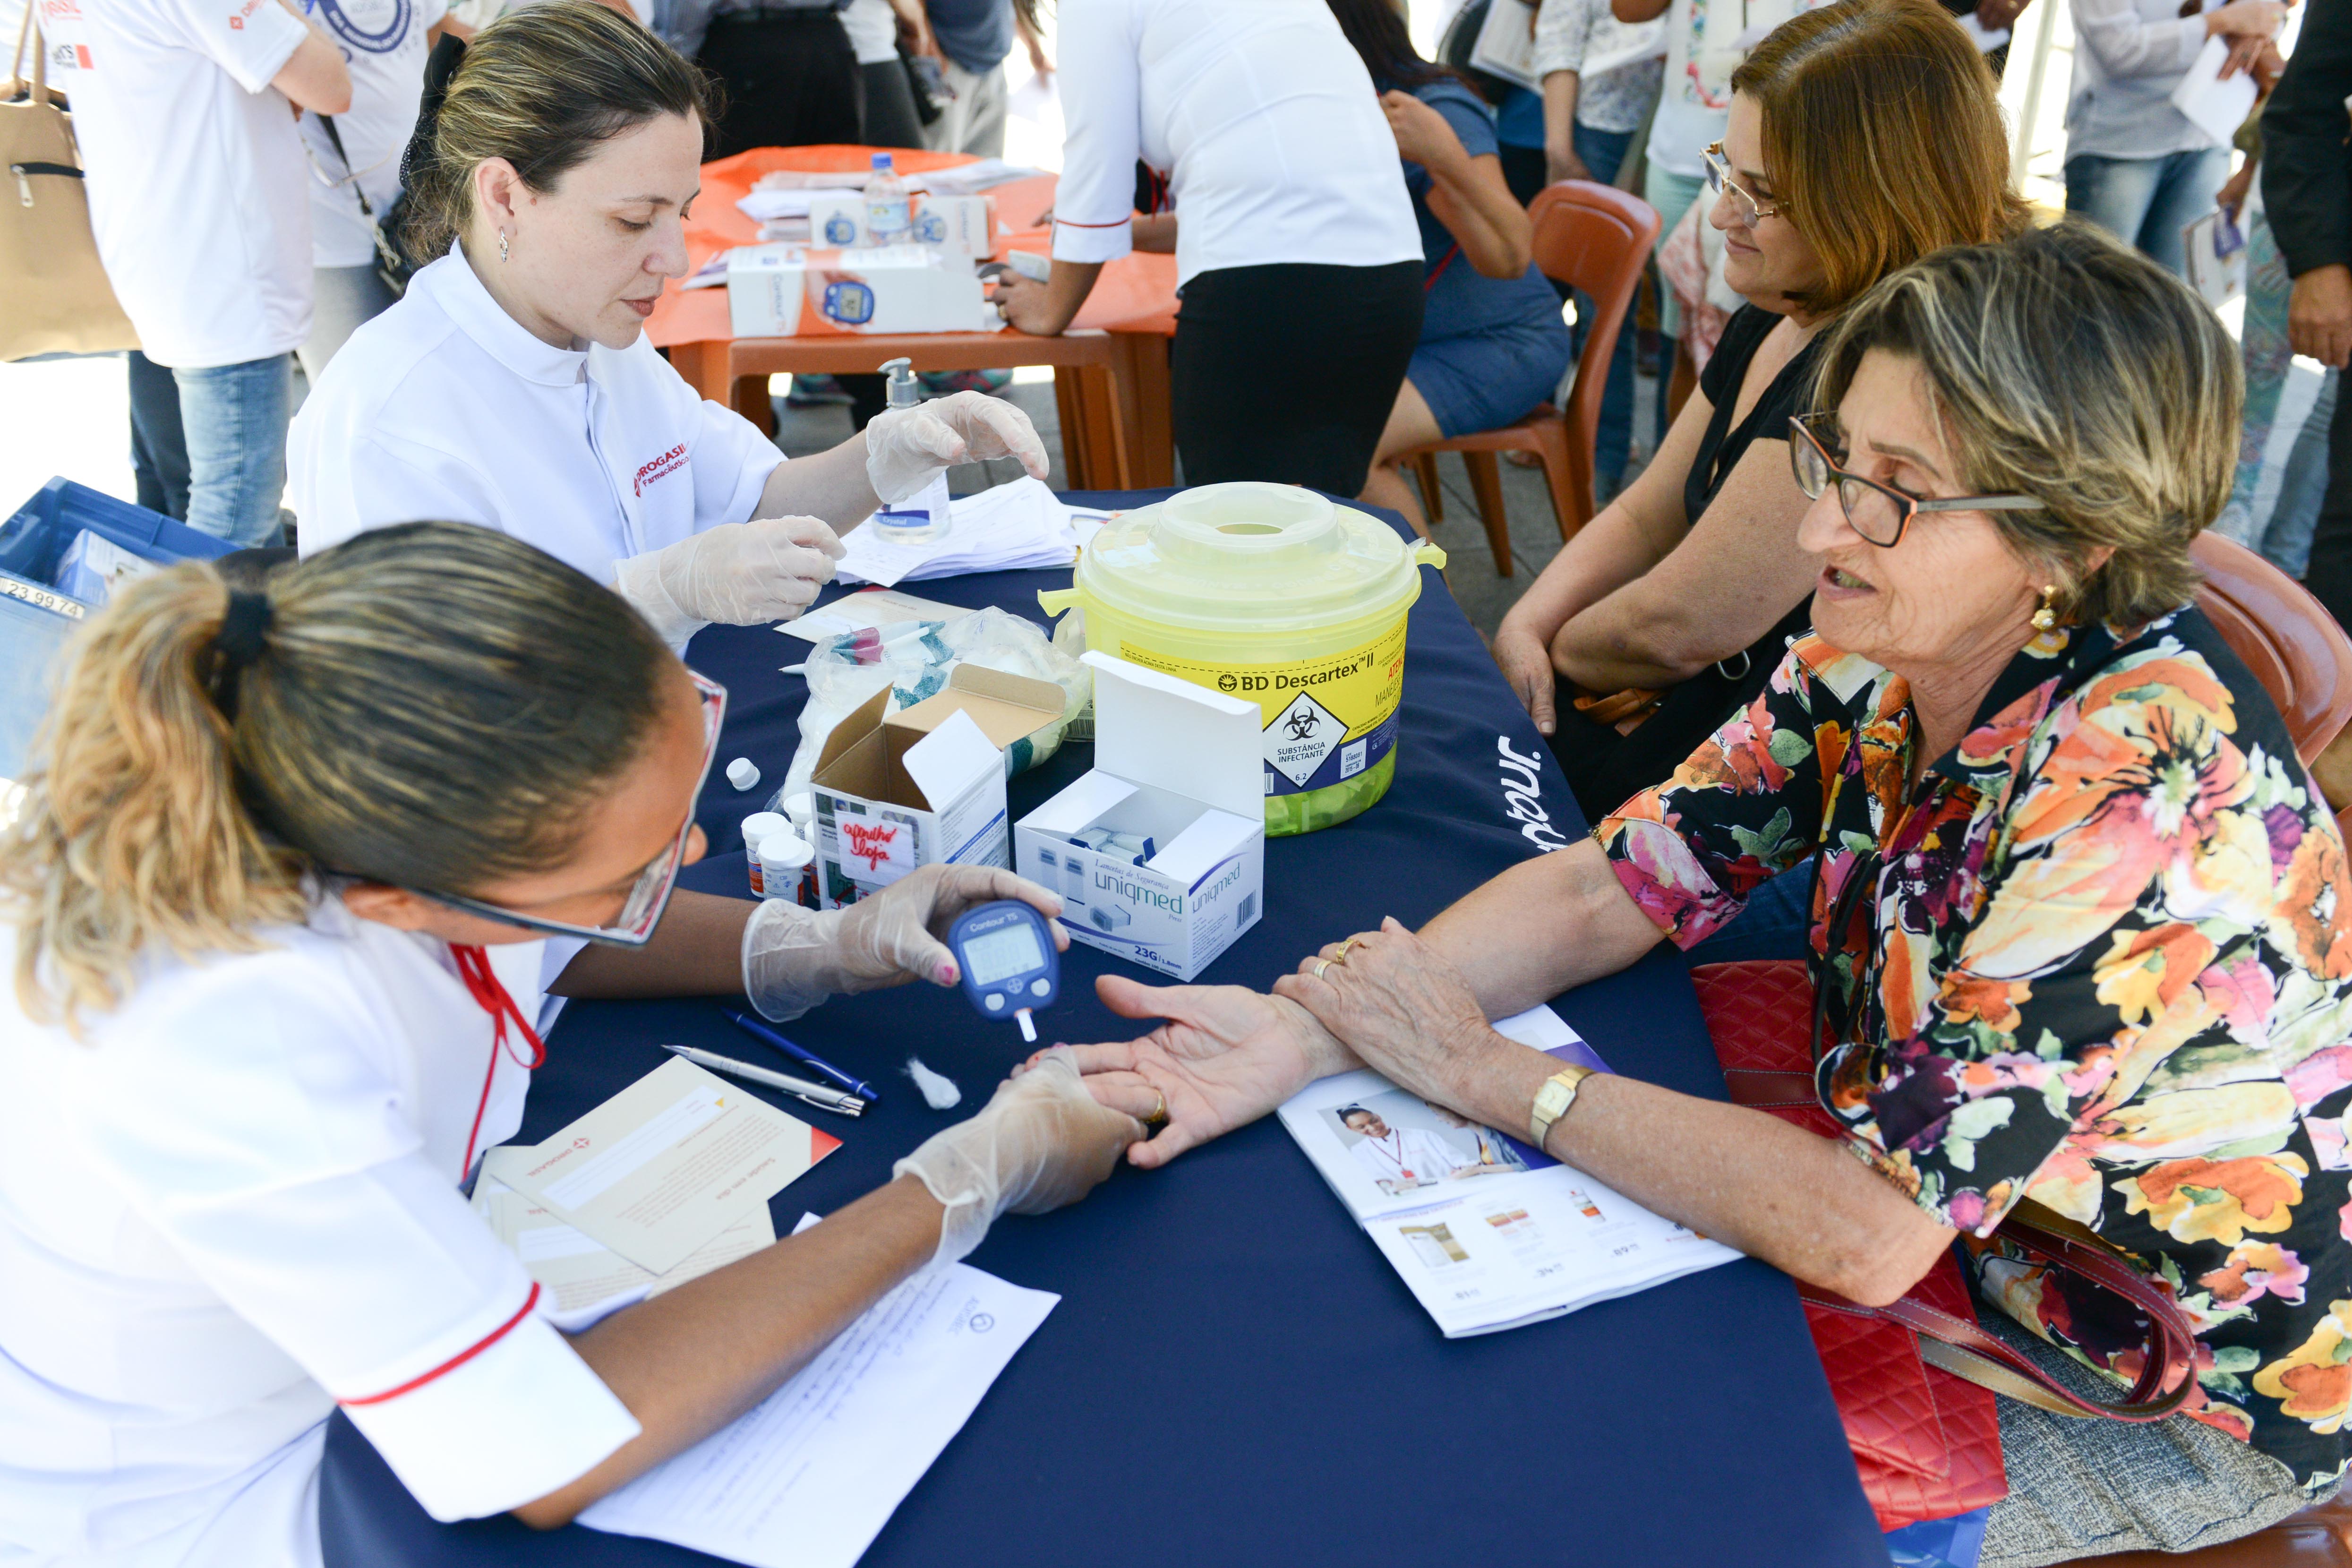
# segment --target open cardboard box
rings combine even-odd
[[[887,711],[892,694],[887,687],[837,725],[827,740],[811,780],[815,810],[817,880],[826,908],[847,905],[924,864],[960,863],[1010,867],[1003,750],[1062,718],[1066,695],[1056,684],[963,664],[950,670],[946,689],[897,713]]]
[[[1015,825],[1015,847],[1020,873],[1064,895],[1063,922],[1074,939],[1189,982],[1261,916],[1265,855],[1264,777],[1259,706],[1097,651],[1082,656],[1095,672],[1096,767]],[[1107,828],[1148,837],[1156,852],[1139,867],[1072,840],[1088,828]]]

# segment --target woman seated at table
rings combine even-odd
[[[0,911],[14,941],[13,989],[0,1013],[0,1560],[282,1568],[319,1563],[317,1483],[326,1416],[340,1405],[431,1514],[445,1521],[509,1510],[552,1526],[759,1401],[898,1280],[971,1249],[1002,1211],[1041,1212],[1082,1196],[1142,1128],[1087,1098],[1066,1058],[1032,1088],[1028,1076],[900,1162],[894,1180],[812,1229],[564,1337],[534,1310],[551,1305],[460,1193],[482,1152],[516,1132],[539,1042],[541,938],[589,939],[555,984],[572,996],[743,994],[780,1019],[836,994],[956,975],[938,932],[966,906],[1011,896],[1054,913],[1056,897],[999,869],[928,867],[844,912],[670,892],[678,868],[702,849],[691,811],[718,739],[724,693],[690,674],[620,599],[546,554],[478,527],[421,523],[371,533],[241,589],[210,565],[182,564],[128,584],[72,643],[17,823],[0,842]]]
[[[425,517],[497,527],[620,590],[677,648],[705,623],[757,624],[794,616],[812,601],[842,552],[835,532],[919,489],[940,468],[971,458],[1013,456],[1042,479],[1047,458],[1024,414],[1004,402],[966,393],[874,419],[862,434],[826,452],[791,462],[747,419],[698,397],[645,337],[644,325],[669,280],[688,271],[683,225],[697,196],[709,110],[701,72],[630,17],[585,0],[556,0],[500,17],[473,41],[436,109],[429,104],[406,156],[411,253],[434,257],[399,302],[354,333],[307,399],[289,433],[289,497],[304,552],[320,551],[366,529]]]
[[[1374,456],[1361,499],[1400,511],[1423,535],[1428,531],[1417,493],[1397,470],[1402,454],[1440,439],[1506,426],[1552,396],[1567,369],[1573,350],[1557,291],[1530,261],[1531,223],[1502,174],[1493,112],[1465,80],[1418,56],[1401,12],[1386,0],[1327,0],[1379,90],[1402,159],[1424,253],[1424,308],[1419,340]]]
[[[1947,245],[1998,240],[2022,226],[2025,209],[2009,189],[2009,145],[1993,80],[1979,54],[1935,0],[1844,0],[1794,17],[1768,36],[1733,74],[1728,131],[1706,159],[1717,198],[1708,220],[1727,237],[1726,280],[1749,302],[1732,317],[1701,380],[1644,471],[1565,546],[1499,626],[1495,656],[1550,743],[1588,819],[1595,819],[1637,790],[1660,782],[1729,712],[1759,694],[1791,639],[1809,626],[1812,570],[1792,541],[1806,501],[1788,473],[1787,418],[1807,406],[1820,333],[1866,288],[1899,267]],[[1600,703],[1590,715],[1555,695],[1557,685],[1590,692]]]
[[[1172,434],[1189,483],[1254,480],[1305,484],[1342,497],[1359,494],[1413,350],[1422,317],[1423,250],[1390,134],[1359,58],[1318,0],[1072,0],[1058,12],[1061,90],[1067,118],[1066,164],[1055,193],[1051,278],[1043,284],[1009,277],[996,293],[1010,324],[1032,334],[1058,335],[1075,320],[1104,266],[1133,247],[1138,157],[1164,179],[1176,210],[1176,275],[1182,305],[1170,354]]]
[[[1129,1159],[1150,1166],[1267,1110],[1314,1078],[1362,1065],[1476,1121],[1516,1131],[1645,1205],[1856,1301],[1893,1301],[1963,1237],[1990,1330],[2077,1378],[2132,1377],[2142,1341],[2114,1298],[2014,1259],[1987,1237],[2023,1197],[2089,1226],[2174,1285],[2205,1346],[2188,1414],[2145,1426],[2064,1419],[2000,1402],[2011,1500],[1993,1510],[1986,1568],[2140,1548],[2187,1549],[2255,1531],[2336,1489],[2352,1448],[2342,1363],[2352,1331],[2345,1119],[2352,1094],[2352,898],[2342,840],[2268,696],[2195,607],[2189,544],[2230,493],[2239,390],[2234,348],[2209,310],[2177,279],[2089,226],[2071,224],[1999,245],[1947,249],[1885,280],[1847,310],[1822,348],[1822,405],[1793,438],[1807,510],[1798,538],[1817,570],[1816,631],[1788,650],[1768,688],[1659,785],[1627,801],[1586,840],[1500,875],[1414,934],[1393,921],[1309,958],[1266,999],[1237,989],[1101,987],[1120,1013],[1173,1020],[1141,1041],[1078,1048],[1098,1099],[1174,1119]],[[1811,966],[1828,1009],[1818,1089],[1847,1147],[1749,1110],[1673,1093],[1624,1075],[1582,1079],[1486,1025],[1636,961],[1664,937],[1687,948],[1731,918],[1760,881],[1816,854]]]

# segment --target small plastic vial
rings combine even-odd
[[[761,777],[760,769],[747,757],[736,757],[726,765],[726,776],[733,788],[740,792],[747,791],[757,785]]]
[[[796,900],[804,873],[814,860],[814,847],[788,829],[771,833],[759,840],[756,859],[765,890],[762,896],[790,901]]]
[[[746,816],[740,825],[746,849],[751,889],[755,897],[766,897],[758,847],[767,836],[791,832],[791,826],[784,816],[772,812],[758,812]]]

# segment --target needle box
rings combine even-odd
[[[1004,749],[1060,720],[1066,695],[1056,684],[961,663],[950,672],[947,689],[893,714],[887,687],[842,721],[828,737],[812,777],[819,899],[824,908],[841,908],[926,864],[963,863],[1010,867]]]
[[[1062,893],[1063,922],[1074,939],[1188,982],[1262,917],[1265,837],[1259,705],[1099,652],[1087,652],[1083,659],[1095,672],[1096,767],[1019,821],[1013,834],[1020,874]],[[1076,840],[1093,829],[1148,841],[1154,850],[1141,863]]]

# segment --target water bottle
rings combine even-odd
[[[906,183],[896,174],[891,154],[878,152],[872,156],[873,173],[865,190],[870,245],[877,247],[904,243],[911,238],[912,222],[911,201]]]

